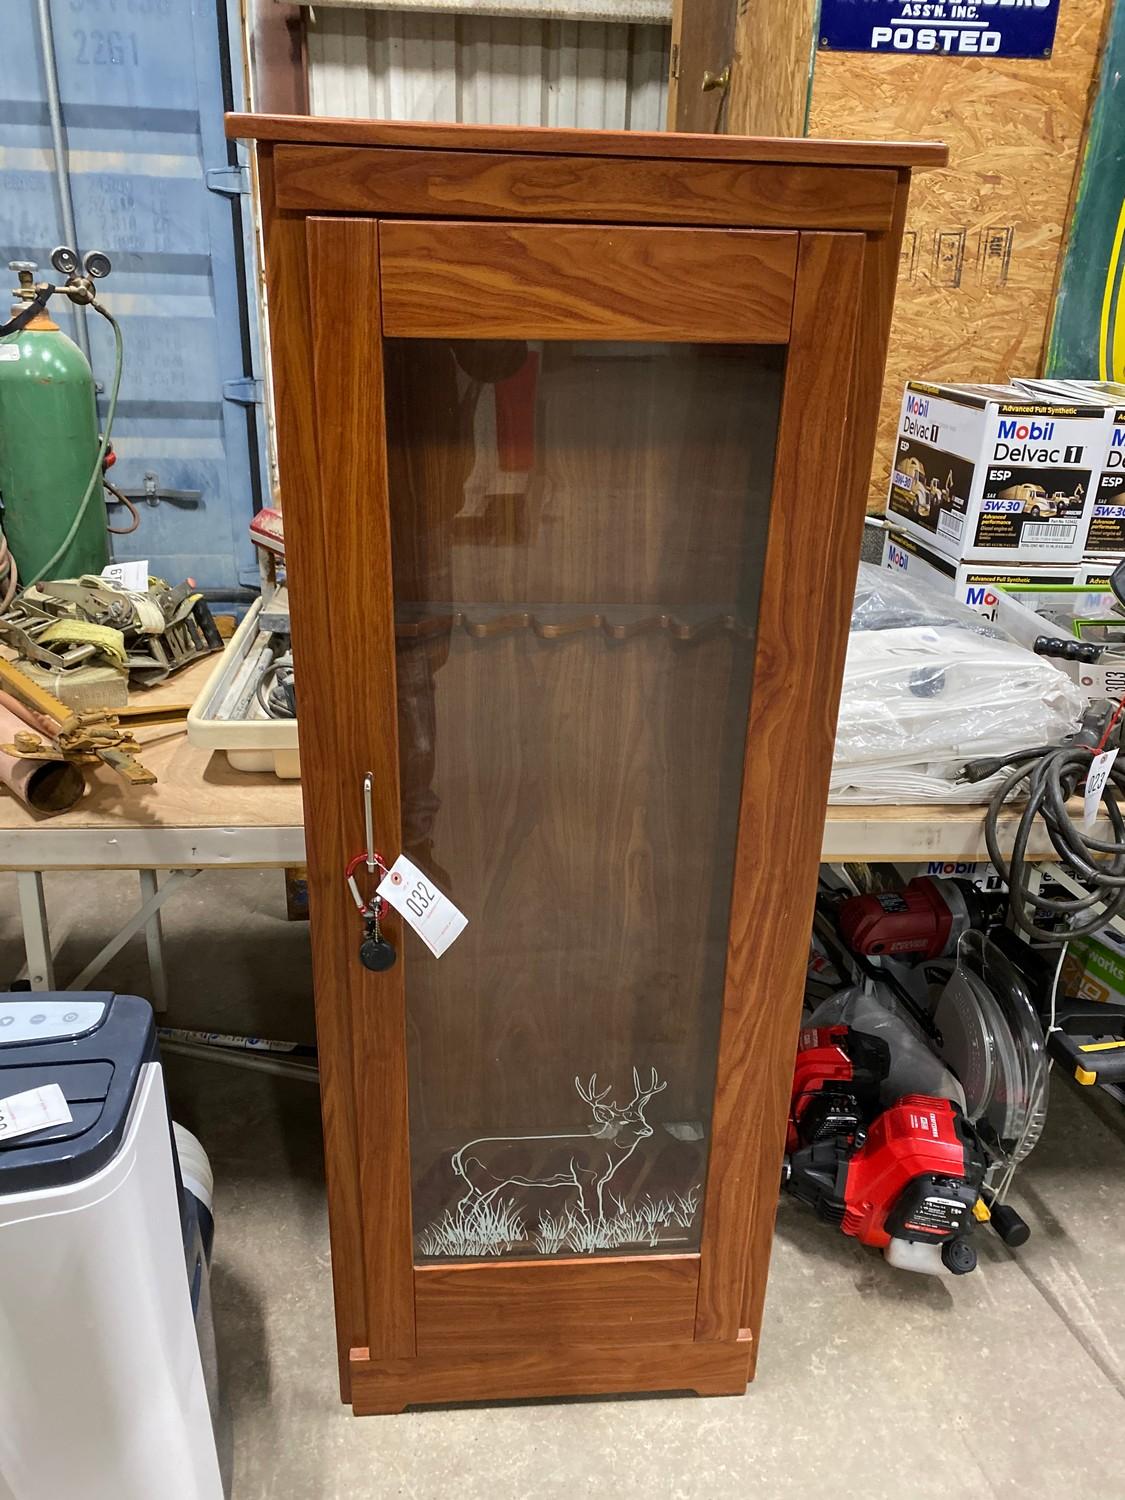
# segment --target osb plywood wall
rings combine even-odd
[[[1045,351],[1057,269],[1105,22],[1114,0],[1062,0],[1055,50],[1050,60],[981,59],[818,52],[813,77],[810,135],[825,137],[945,139],[951,150],[951,169],[915,177],[904,247],[869,508],[882,510],[903,381],[912,378],[995,381],[1039,372]]]

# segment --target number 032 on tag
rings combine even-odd
[[[378,892],[404,919],[422,939],[436,957],[440,957],[466,927],[467,918],[407,857],[399,856],[378,887]]]

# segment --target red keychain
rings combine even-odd
[[[363,863],[371,875],[378,873],[380,881],[389,872],[374,844],[373,819],[373,800],[374,772],[368,771],[364,776],[363,795],[366,852],[357,855],[348,863],[345,873],[346,882],[364,924],[364,934],[359,953],[361,964],[375,972],[384,972],[394,965],[397,956],[394,947],[381,935],[380,921],[384,908],[383,898],[376,891],[368,901],[364,901],[356,879],[356,872]]]
[[[376,893],[365,902],[356,879],[356,872],[362,864],[373,864],[381,879],[388,871],[377,851],[372,851],[370,860],[367,854],[362,853],[355,856],[346,867],[345,878],[353,900],[364,924],[364,935],[359,952],[360,961],[367,968],[375,972],[383,972],[393,967],[397,957],[395,947],[381,935],[380,921],[384,908],[383,899]]]

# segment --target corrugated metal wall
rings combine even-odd
[[[317,7],[309,27],[310,104],[313,114],[398,119],[651,130],[664,128],[670,32],[665,26],[564,21],[500,19]]]

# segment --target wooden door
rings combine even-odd
[[[838,503],[864,245],[862,234],[446,221],[307,218],[314,410],[332,571],[325,585],[332,660],[312,692],[331,743],[326,812],[362,842],[361,777],[374,771],[376,841],[387,864],[404,851],[470,918],[467,930],[440,960],[388,919],[399,963],[374,975],[351,954],[318,962],[319,1006],[348,1015],[353,1079],[329,1081],[325,1115],[351,1142],[330,1169],[347,1176],[361,1244],[341,1258],[345,1336],[385,1370],[528,1346],[736,1343],[757,1318],[775,1200],[788,1062],[800,982],[830,754],[842,606],[836,553],[859,514]],[[831,621],[829,649],[817,655],[821,621]]]
[[[817,40],[819,0],[696,0],[673,0],[667,120],[668,130],[770,137],[806,135]]]

